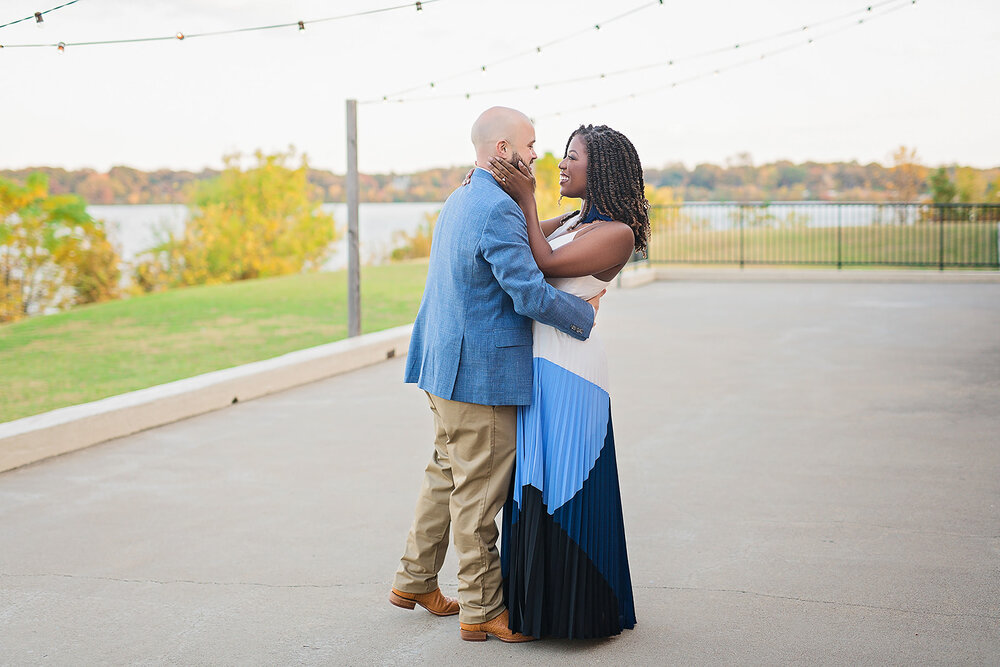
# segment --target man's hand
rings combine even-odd
[[[595,313],[595,324],[596,322],[596,316],[599,309],[599,303],[601,298],[605,295],[607,290],[605,289],[590,299],[586,301],[591,304],[594,309]]]

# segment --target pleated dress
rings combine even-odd
[[[560,638],[594,638],[615,635],[636,623],[626,547],[608,387],[607,359],[596,328],[584,342],[537,321],[533,326],[533,403],[518,408],[516,461],[511,493],[503,515],[501,554],[505,594],[511,629],[537,637]],[[591,276],[548,280],[554,287],[588,300],[609,284]],[[572,241],[579,229],[571,230],[568,222],[548,237],[553,250]]]

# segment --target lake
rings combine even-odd
[[[824,202],[797,201],[793,202],[775,202],[767,207],[747,209],[747,225],[775,225],[794,221],[799,226],[812,228],[837,226],[856,227],[878,224],[914,224],[919,216],[919,207],[904,205],[900,207],[870,203],[834,205]],[[180,232],[187,218],[189,209],[184,204],[166,205],[88,205],[88,212],[94,217],[105,221],[111,237],[118,247],[124,262],[131,262],[137,254],[157,244],[166,229]],[[413,232],[424,221],[424,214],[432,214],[441,209],[442,202],[419,203],[361,203],[359,210],[360,255],[363,264],[376,264],[385,261],[396,246],[393,235],[400,231]],[[690,220],[699,221],[708,229],[723,230],[738,227],[741,214],[740,208],[731,204],[712,202],[684,202],[678,211]],[[324,266],[328,271],[346,268],[346,238],[347,208],[345,203],[325,203],[322,210],[333,214],[341,238],[335,245],[334,254]],[[658,215],[678,215],[664,211]]]
[[[157,244],[165,235],[166,230],[181,232],[189,214],[188,206],[179,204],[159,205],[91,205],[86,208],[92,217],[105,221],[108,233],[126,263],[133,261],[137,254]],[[374,264],[385,261],[395,246],[393,235],[399,231],[413,232],[424,221],[424,214],[432,214],[440,210],[443,202],[421,202],[417,203],[362,203],[359,207],[359,250],[363,264]],[[321,208],[334,216],[336,227],[342,238],[335,244],[335,253],[323,267],[329,271],[345,268],[347,263],[346,246],[347,206],[343,203],[324,203]]]

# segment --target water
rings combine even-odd
[[[90,205],[87,209],[91,216],[105,221],[109,236],[117,247],[124,262],[131,263],[139,253],[156,245],[165,238],[167,229],[176,233],[182,231],[189,214],[188,206],[177,204],[155,205]],[[395,232],[403,231],[412,233],[423,223],[425,214],[432,214],[441,209],[442,202],[421,202],[417,203],[362,203],[359,207],[359,251],[363,264],[375,264],[384,262],[396,245],[393,238]],[[333,214],[340,239],[334,246],[334,253],[324,267],[327,271],[345,268],[347,263],[346,244],[347,206],[343,203],[326,203],[321,206],[325,212]]]
[[[842,226],[846,227],[867,226],[874,224],[913,224],[919,213],[918,207],[896,207],[877,204],[857,204],[833,206],[820,202],[775,202],[766,208],[748,209],[745,213],[747,226],[777,226],[788,225],[812,228]],[[87,207],[91,215],[106,222],[109,233],[126,263],[133,261],[137,254],[157,244],[164,236],[164,230],[181,231],[189,215],[186,205],[169,204],[165,205],[95,205]],[[424,221],[424,214],[432,214],[441,208],[441,202],[423,203],[361,203],[359,211],[360,256],[363,264],[376,264],[385,261],[396,246],[393,235],[401,230],[412,234]],[[714,203],[690,202],[680,205],[681,216],[709,229],[722,230],[739,226],[740,208],[730,205]],[[346,268],[346,232],[347,216],[346,203],[325,203],[322,210],[333,214],[340,238],[329,261],[323,267],[329,271]]]
[[[678,212],[683,220],[697,228],[716,230],[727,230],[739,227],[742,220],[746,227],[767,227],[774,228],[793,227],[804,228],[863,227],[878,225],[913,225],[921,220],[921,215],[927,214],[920,206],[908,204],[897,205],[889,203],[849,203],[810,201],[778,201],[765,206],[748,205],[742,206],[727,202],[687,202],[680,205],[678,211],[672,207],[653,212],[653,216],[677,216]]]

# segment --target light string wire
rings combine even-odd
[[[687,77],[640,91],[607,99],[602,101],[541,115],[535,118],[548,119],[570,113],[597,108],[674,88],[678,86],[721,74],[723,72],[760,62],[773,56],[810,45],[819,39],[829,37],[865,24],[877,18],[881,18],[900,10],[917,4],[917,0],[891,0],[886,4],[899,3],[878,13],[872,14],[849,24],[829,30],[805,41],[787,45],[731,64],[704,71]]]
[[[32,48],[57,47],[61,50],[65,47],[69,47],[103,45],[189,39],[201,37],[210,37],[248,32],[294,27],[303,30],[306,25],[328,22],[381,13],[414,7],[419,11],[425,6],[441,0],[423,0],[415,2],[327,17],[276,24],[188,34],[180,32],[170,36],[164,36],[80,42],[64,42],[40,44],[0,44],[0,48]]]
[[[47,10],[42,11],[27,17],[13,21],[4,24],[0,24],[0,29],[25,21],[33,19],[37,20],[39,16],[43,16],[49,13],[70,5],[74,4],[80,0],[71,0],[65,3]]]
[[[470,99],[474,96],[505,94],[550,88],[606,79],[653,69],[667,67],[725,53],[731,53],[739,49],[788,37],[823,26],[859,16],[876,16],[872,12],[876,9],[901,2],[901,0],[883,0],[849,12],[765,36],[703,51],[645,64],[626,68],[564,79],[492,89],[392,99],[390,95],[379,100],[371,100],[362,103],[390,102],[399,103],[462,99]],[[779,49],[768,55],[781,53],[784,49]],[[909,4],[913,4],[916,0],[904,0]],[[820,35],[824,37],[834,33],[828,32]],[[853,27],[860,23],[853,23],[845,27]],[[817,38],[812,38],[806,45]]]
[[[495,66],[531,55],[540,53],[545,49],[590,33],[634,14],[644,9],[664,4],[662,0],[657,0],[653,2],[645,2],[622,13],[595,23],[585,28],[522,51],[517,52],[488,62],[473,69],[466,70],[393,92],[376,99],[364,100],[360,104],[370,104],[386,101],[399,101],[393,98],[427,88],[435,88],[438,84],[475,74],[485,72]]]

